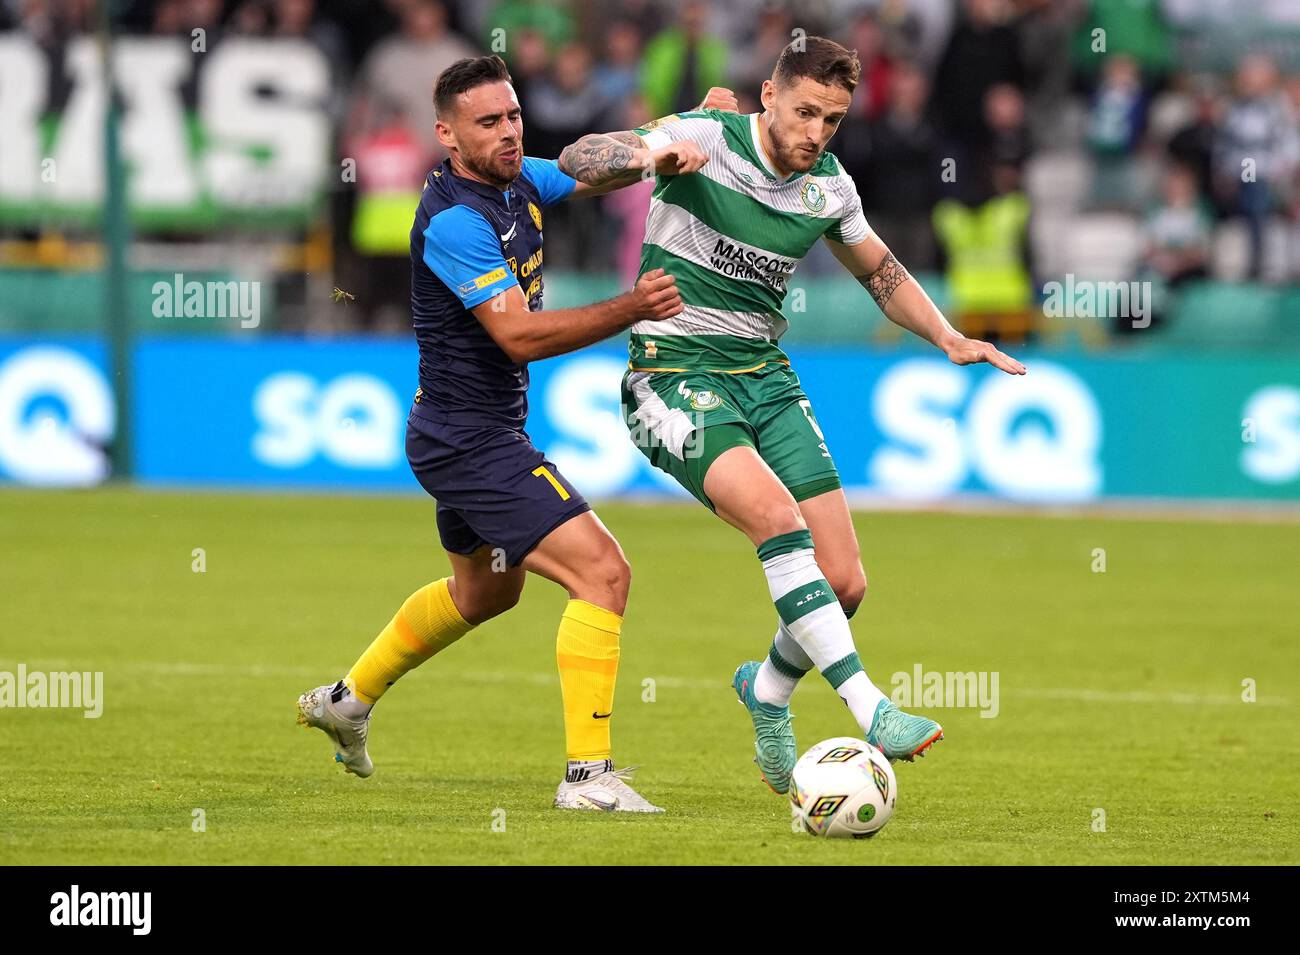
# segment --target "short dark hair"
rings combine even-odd
[[[838,85],[853,94],[860,77],[861,67],[856,51],[850,50],[832,40],[817,36],[806,36],[795,39],[782,50],[773,73],[773,81],[782,86],[787,86],[797,78],[808,77],[824,85]]]
[[[499,55],[487,55],[478,57],[465,58],[457,61],[440,73],[435,84],[433,98],[435,109],[439,117],[451,109],[456,96],[482,85],[499,81],[512,82],[507,66]]]

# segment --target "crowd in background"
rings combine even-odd
[[[1279,283],[1300,282],[1300,3],[1276,0],[573,0],[319,0],[144,0],[119,4],[119,21],[132,32],[185,36],[205,28],[209,50],[227,36],[299,37],[319,47],[335,68],[338,151],[357,158],[357,189],[342,198],[337,229],[357,270],[381,289],[404,267],[406,230],[367,208],[367,195],[418,192],[425,172],[441,160],[430,93],[437,74],[458,57],[498,51],[509,64],[524,111],[526,151],[547,158],[585,132],[628,128],[696,105],[711,85],[733,87],[745,112],[757,110],[759,86],[796,30],[829,36],[858,51],[863,75],[850,113],[830,146],[858,184],[868,220],[912,271],[946,272],[955,306],[971,326],[989,325],[1013,336],[1044,282],[1072,269],[1106,278],[1146,277],[1172,289],[1197,276]],[[645,185],[596,201],[557,206],[547,217],[547,269],[634,273],[648,197]],[[21,27],[50,47],[94,26],[94,0],[0,0],[0,29]],[[834,267],[816,256],[807,266],[815,273]]]

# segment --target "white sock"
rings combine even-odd
[[[864,671],[857,671],[835,690],[844,701],[860,726],[864,737],[870,732],[876,710],[880,702],[887,698],[883,692],[877,688]]]
[[[883,696],[865,675],[855,649],[849,624],[842,608],[816,561],[810,532],[806,529],[781,535],[764,542],[757,550],[769,584],[769,591],[785,628],[810,660],[840,695],[865,733],[870,729],[876,707]]]
[[[764,659],[756,677],[754,690],[755,696],[760,702],[781,706],[788,706],[795,688],[803,674],[813,669],[814,665],[782,622],[775,636],[768,657]],[[780,665],[773,659],[774,655],[780,658]],[[799,676],[793,675],[792,670],[801,671]]]

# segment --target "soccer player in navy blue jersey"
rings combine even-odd
[[[631,574],[621,548],[574,486],[531,442],[526,433],[528,362],[576,350],[620,332],[639,320],[666,320],[682,311],[674,278],[660,269],[644,274],[629,293],[582,308],[543,311],[543,207],[563,200],[611,191],[648,175],[692,174],[708,160],[696,144],[685,140],[655,149],[618,147],[617,170],[597,187],[576,181],[550,161],[524,156],[522,113],[503,60],[487,56],[458,61],[440,75],[435,88],[436,132],[449,158],[428,175],[411,234],[413,322],[419,346],[419,385],[408,421],[406,447],[413,473],[437,503],[436,523],[453,572],[411,596],[342,680],[302,694],[298,722],[324,730],[335,742],[336,758],[346,770],[364,778],[374,770],[365,746],[372,706],[400,676],[518,601],[529,571],[560,584],[571,596],[558,628],[557,651],[565,714],[567,766],[554,803],[562,808],[660,812],[627,785],[626,772],[612,768],[610,730],[622,622]]]

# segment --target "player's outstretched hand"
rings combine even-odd
[[[682,301],[676,286],[675,277],[665,273],[664,269],[656,268],[641,275],[631,293],[639,320],[662,320],[673,317],[682,311]]]
[[[956,337],[944,343],[943,349],[952,363],[963,365],[986,362],[1009,374],[1022,375],[1026,373],[1026,367],[1020,362],[1002,352],[987,342],[961,337]]]
[[[739,106],[737,98],[732,90],[722,87],[711,87],[697,110],[716,109],[729,112],[738,112]]]

